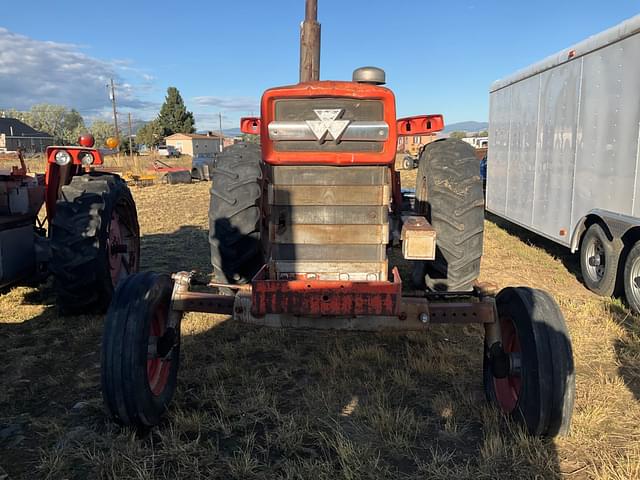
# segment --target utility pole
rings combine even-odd
[[[117,119],[116,100],[115,95],[115,91],[113,79],[111,77],[110,82],[110,98],[112,102],[113,111],[114,123],[116,138],[120,138]]]
[[[131,160],[133,161],[133,157],[132,138],[132,125],[131,114],[129,111],[128,116],[129,138],[129,152]]]
[[[222,152],[223,150],[223,141],[224,139],[222,127],[222,114],[223,113],[219,112],[219,130],[220,134],[219,143],[219,151]]]
[[[320,25],[317,21],[317,0],[306,0],[305,7],[305,21],[301,24],[300,43],[300,82],[316,81],[319,80],[320,64],[320,45],[321,29]]]

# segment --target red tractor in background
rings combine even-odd
[[[546,292],[523,287],[505,289],[496,294],[492,288],[477,283],[483,241],[484,207],[479,164],[470,145],[452,138],[429,143],[420,156],[415,194],[403,194],[394,163],[398,135],[423,135],[443,129],[442,115],[426,115],[396,119],[394,93],[383,86],[386,76],[380,68],[366,67],[355,70],[352,81],[319,81],[319,35],[316,0],[307,0],[306,18],[301,31],[301,72],[299,84],[267,90],[262,97],[260,118],[242,118],[242,132],[260,135],[261,145],[239,144],[230,147],[218,156],[213,176],[209,214],[209,236],[214,277],[206,279],[186,271],[167,276],[148,272],[130,276],[117,288],[105,322],[101,361],[103,398],[114,420],[125,425],[150,426],[158,424],[175,391],[179,364],[181,316],[188,311],[229,314],[238,321],[272,327],[362,330],[422,330],[435,323],[482,323],[485,333],[483,380],[487,398],[505,413],[522,422],[532,435],[554,436],[568,431],[576,391],[571,344],[562,314],[552,297]],[[388,251],[395,247],[413,266],[414,290],[404,289],[398,267],[389,267]]]
[[[126,183],[115,174],[94,171],[93,167],[103,164],[103,155],[94,147],[94,139],[90,134],[79,138],[79,146],[49,146],[46,152],[47,166],[45,174],[29,175],[21,151],[2,154],[0,172],[0,288],[22,281],[39,281],[49,274],[53,275],[59,310],[63,313],[85,313],[89,311],[104,311],[108,305],[118,282],[139,269],[139,229],[135,204]],[[44,203],[47,217],[39,219],[39,213]]]

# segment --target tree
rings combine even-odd
[[[107,137],[115,137],[115,128],[113,124],[109,122],[102,120],[95,120],[89,129],[90,133],[94,136],[95,140],[95,144],[96,148],[105,148]]]
[[[480,137],[487,137],[488,135],[488,131],[484,130],[482,131],[480,131],[477,136]]]
[[[79,136],[86,132],[86,128],[83,117],[81,115],[77,110],[73,109],[63,115],[62,130],[62,137],[65,143],[72,144],[77,143]]]
[[[167,95],[164,103],[161,108],[157,121],[162,129],[162,135],[167,136],[176,133],[192,133],[195,131],[194,126],[195,122],[193,113],[187,110],[181,95],[176,87],[169,87],[167,90]]]
[[[155,146],[159,144],[162,139],[163,135],[163,130],[159,123],[158,118],[152,121],[147,123],[138,130],[136,134],[136,143],[145,145],[150,148]]]
[[[77,110],[73,109],[69,110],[65,107],[60,105],[44,104],[36,104],[28,112],[20,112],[13,109],[6,112],[8,117],[17,119],[39,131],[47,133],[54,137],[54,142],[58,144],[71,144],[76,143],[80,134],[84,133],[86,129],[83,118]]]
[[[251,134],[243,134],[242,137],[242,141],[246,143],[250,143],[259,144],[260,142],[260,137],[259,135]]]
[[[463,131],[455,131],[450,133],[450,138],[459,139],[465,138],[467,137],[467,133]]]

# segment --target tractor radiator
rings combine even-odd
[[[388,281],[386,247],[389,241],[389,223],[388,218],[391,189],[389,168],[381,166],[274,166],[269,169],[268,196],[268,230],[269,246],[267,250],[270,278],[279,280],[301,278],[318,280]]]

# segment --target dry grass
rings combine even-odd
[[[568,321],[574,344],[577,370],[577,399],[571,436],[554,441],[531,439],[484,403],[481,381],[482,334],[480,328],[448,326],[405,335],[270,330],[236,324],[224,317],[190,313],[184,321],[180,386],[165,422],[145,435],[116,427],[104,416],[99,385],[99,352],[102,318],[97,316],[57,317],[50,286],[13,288],[0,296],[0,465],[14,478],[284,478],[349,479],[366,478],[441,479],[464,478],[559,478],[640,479],[640,322],[617,300],[600,299],[589,293],[576,278],[576,260],[550,243],[511,227],[508,231],[488,219],[481,277],[503,286],[521,284],[547,288],[555,295]],[[134,189],[142,227],[143,268],[169,272],[181,269],[208,268],[207,220],[208,184],[174,186],[159,185]],[[14,426],[20,432],[2,440],[2,428]]]

